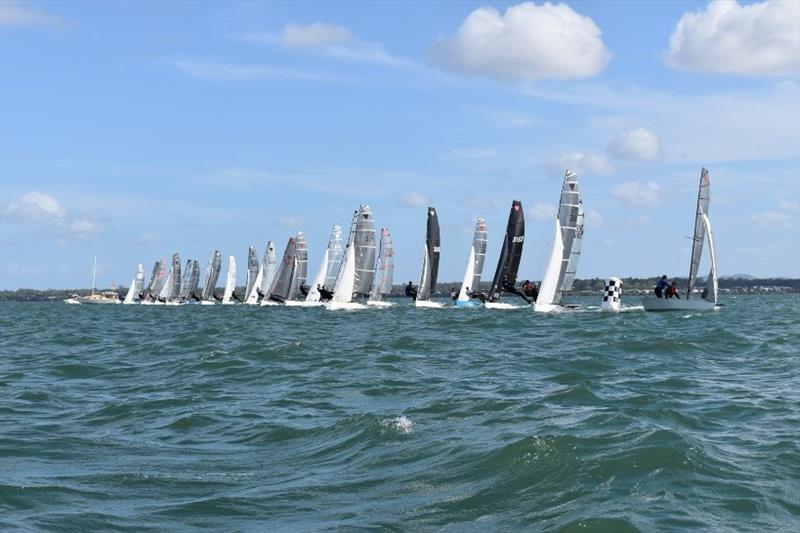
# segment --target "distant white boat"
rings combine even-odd
[[[478,217],[476,221],[472,245],[471,245],[465,272],[461,287],[455,305],[458,307],[468,307],[477,306],[480,304],[471,298],[472,293],[480,290],[480,285],[485,258],[487,243],[487,228],[485,219]]]
[[[423,253],[422,271],[419,285],[414,300],[415,307],[436,308],[443,307],[441,303],[431,301],[431,297],[435,294],[438,275],[438,270],[440,254],[440,230],[437,212],[434,207],[429,207],[427,212],[426,238]]]
[[[246,275],[245,292],[241,303],[252,305],[257,304],[259,296],[256,287],[260,288],[263,275],[262,267],[259,263],[257,253],[255,247],[251,246],[248,249],[248,267]]]
[[[200,296],[200,305],[215,305],[215,291],[221,268],[221,254],[218,250],[214,250],[210,255],[208,260],[205,278],[202,292]]]
[[[277,271],[277,257],[275,247],[273,241],[268,241],[262,263],[263,273],[261,285],[261,305],[272,305],[274,302],[269,301],[269,297],[270,290],[274,282]]]
[[[712,230],[710,220],[708,216],[710,200],[710,183],[708,170],[702,167],[699,185],[692,250],[687,290],[684,298],[658,298],[654,296],[644,298],[641,303],[646,311],[667,311],[671,310],[690,311],[706,311],[718,308],[719,295],[716,256]],[[698,298],[695,292],[695,283],[699,268],[704,244],[707,238],[711,264],[704,289]]]
[[[393,281],[394,261],[392,241],[388,228],[381,228],[381,239],[377,262],[375,268],[375,274],[367,305],[377,307],[390,307],[395,303],[384,301],[385,296],[391,293]]]
[[[123,304],[131,304],[138,303],[139,301],[142,290],[144,279],[144,274],[143,265],[139,263],[127,293],[123,301]]]
[[[362,309],[366,307],[363,303],[354,300],[354,298],[362,299],[368,296],[371,290],[374,274],[376,255],[374,219],[370,207],[363,204],[354,214],[342,264],[334,286],[334,293],[331,300],[326,307],[330,310],[347,310]]]
[[[577,176],[574,172],[567,170],[564,175],[558,213],[555,220],[553,243],[549,260],[540,287],[534,310],[538,312],[552,312],[563,306],[562,299],[563,293],[572,289],[581,249],[584,213],[578,185]]]
[[[92,284],[91,295],[77,298],[77,302],[83,304],[120,304],[121,302],[117,293],[113,291],[105,291],[98,293],[95,292],[96,278],[96,254],[93,261],[92,278]],[[72,304],[75,302],[67,302],[66,303]]]

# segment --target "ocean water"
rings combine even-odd
[[[648,314],[637,310],[610,316],[590,310],[553,315],[535,315],[530,310],[414,309],[403,300],[395,309],[346,312],[281,307],[217,306],[151,307],[0,303],[0,528],[56,530],[171,530],[209,528],[231,531],[402,530],[425,531],[798,531],[800,514],[800,296],[729,296],[720,312]]]

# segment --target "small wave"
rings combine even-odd
[[[392,419],[387,419],[382,422],[382,426],[404,434],[408,434],[412,432],[415,424],[412,420],[408,418],[404,415],[402,415]]]

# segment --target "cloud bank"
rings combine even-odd
[[[608,154],[612,157],[620,160],[649,161],[659,159],[661,150],[659,136],[653,132],[644,128],[638,128],[622,132],[609,143],[607,150]]]

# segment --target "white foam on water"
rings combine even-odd
[[[412,432],[414,424],[412,420],[408,418],[404,415],[402,415],[393,419],[384,421],[384,425],[388,426],[397,431],[401,433],[407,434]]]

